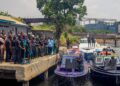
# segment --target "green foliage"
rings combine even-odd
[[[80,32],[83,33],[81,32],[86,33],[87,32],[85,28],[82,26],[72,25],[74,26],[69,25],[65,25],[65,27],[64,27],[66,32],[71,33],[71,34],[75,32]]]
[[[44,14],[46,18],[50,18],[54,21],[52,22],[55,26],[56,32],[56,37],[59,41],[60,36],[63,31],[63,29],[67,23],[69,25],[74,25],[76,21],[77,15],[79,15],[79,19],[81,19],[85,14],[86,16],[86,6],[84,6],[84,0],[37,0],[37,5],[38,9],[42,12],[43,16]]]
[[[69,33],[65,32],[63,34],[66,39],[68,38],[68,34]]]
[[[62,46],[66,46],[66,37],[65,39],[64,34],[62,34],[60,38],[60,45]]]
[[[74,44],[79,43],[79,39],[81,39],[77,36],[71,36],[73,35],[66,33],[68,32],[63,32],[63,33],[60,38],[60,42],[62,46],[66,46],[66,40],[69,39],[70,40],[70,44],[72,45],[76,45]]]
[[[97,30],[89,30],[88,32],[92,33],[101,34],[109,34],[113,32],[109,30],[105,30],[101,29],[102,30],[99,29]]]
[[[12,18],[18,21],[23,22],[23,19],[19,17],[17,18],[13,16],[7,12],[2,12],[1,10],[0,15],[5,16],[11,17]]]
[[[54,27],[55,29],[54,25],[48,25],[44,24],[44,25],[32,26],[32,30],[45,30],[54,31]]]
[[[9,12],[2,12],[1,10],[0,15],[7,16],[13,17],[9,14],[7,13]]]
[[[84,32],[85,34],[86,30],[84,27],[80,26],[72,26],[69,30],[69,32],[73,32],[71,33],[78,32],[82,32],[80,33]]]
[[[79,43],[79,39],[81,39],[77,36],[72,36],[70,33],[68,37],[69,38],[71,45],[76,45],[74,44]]]

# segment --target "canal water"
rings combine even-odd
[[[84,81],[80,80],[79,83],[77,80],[77,84],[74,80],[74,82],[67,79],[62,79],[61,81],[59,77],[56,81],[55,75],[53,76],[52,77],[50,80],[43,82],[37,84],[36,86],[100,86],[104,86],[106,85],[101,85],[99,84],[93,85],[91,81],[90,80],[86,80]],[[32,84],[31,85],[31,86],[35,86],[36,85]]]
[[[50,76],[50,77],[48,81],[43,81],[39,79],[36,79],[35,81],[35,79],[30,82],[30,86],[117,86],[109,83],[105,83],[104,81],[102,82],[103,81],[92,80],[89,76],[82,78],[78,78],[77,80],[75,79],[73,80],[61,77],[55,76],[57,75],[54,75]]]
[[[53,74],[54,75],[51,75],[47,81],[45,81],[42,79],[40,78],[42,77],[38,77],[30,81],[30,86],[117,86],[115,85],[114,85],[107,83],[94,80],[90,79],[90,77],[88,77],[80,79],[80,78],[76,80],[73,81],[69,79],[59,77]],[[0,80],[0,86],[22,86],[22,83],[18,83],[17,81],[11,80]]]

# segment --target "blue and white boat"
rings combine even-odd
[[[55,70],[55,74],[59,76],[70,78],[76,78],[84,76],[88,74],[88,67],[87,63],[84,59],[82,55],[79,53],[75,53],[79,51],[74,52],[76,51],[73,50],[69,50],[68,53],[63,55],[61,62],[57,67]]]

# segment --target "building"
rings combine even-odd
[[[115,23],[117,24],[117,33],[120,34],[120,22]]]
[[[83,20],[81,21],[77,21],[77,26],[78,24],[84,26],[85,27],[87,31],[96,30],[109,30],[110,32],[117,33],[117,26],[118,28],[117,20],[116,19],[112,19],[98,18],[83,18]]]
[[[91,30],[107,30],[113,33],[116,33],[117,31],[117,27],[116,23],[110,24],[103,22],[97,22],[99,23],[91,24],[86,24],[85,27],[88,31]]]
[[[9,32],[13,32],[11,33],[15,35],[18,33],[25,32],[23,33],[28,33],[29,28],[30,30],[29,26],[14,18],[6,16],[1,16],[0,14],[0,32],[5,32],[7,35]]]

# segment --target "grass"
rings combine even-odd
[[[52,25],[40,25],[36,26],[31,26],[33,27],[32,30],[43,30],[54,31],[54,26]]]

